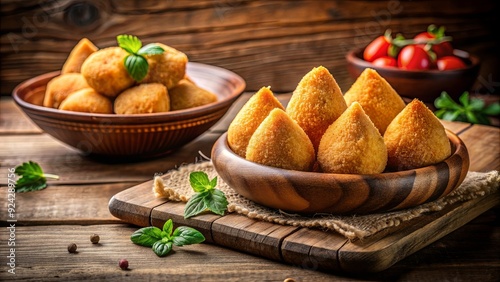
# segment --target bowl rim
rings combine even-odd
[[[464,68],[448,70],[439,70],[435,69],[425,70],[411,70],[403,69],[396,67],[385,67],[375,66],[370,62],[363,60],[361,56],[364,51],[365,47],[360,48],[356,48],[349,50],[345,57],[348,62],[354,65],[360,66],[366,68],[370,68],[378,70],[376,71],[382,70],[393,75],[399,75],[403,76],[410,75],[440,75],[455,74],[460,73],[478,68],[481,63],[479,57],[468,52],[460,49],[454,49],[453,54],[463,59],[468,59],[471,63]]]
[[[454,133],[450,130],[445,128],[445,131],[452,146],[452,151],[449,157],[438,163],[431,165],[414,169],[386,172],[375,174],[345,174],[307,171],[290,170],[264,165],[250,161],[236,154],[230,147],[227,140],[227,132],[222,134],[213,146],[212,151],[217,147],[220,147],[239,162],[243,162],[247,166],[251,166],[257,168],[255,170],[264,171],[266,175],[285,175],[292,178],[306,180],[320,177],[328,179],[338,179],[345,181],[350,179],[355,180],[359,180],[360,177],[365,178],[401,177],[417,173],[418,174],[434,171],[435,167],[445,163],[448,163],[451,159],[464,154],[468,156],[468,152],[464,142]]]
[[[190,71],[196,71],[200,73],[211,73],[218,77],[222,77],[228,80],[234,88],[228,96],[213,103],[187,109],[156,113],[134,114],[112,114],[90,113],[61,110],[42,106],[30,103],[24,100],[23,92],[28,86],[37,85],[37,88],[47,84],[45,83],[36,84],[41,81],[48,80],[60,74],[60,70],[46,73],[30,78],[18,84],[12,91],[12,96],[16,104],[22,108],[38,115],[45,115],[70,121],[83,122],[81,121],[100,122],[110,122],[122,124],[139,123],[137,124],[147,123],[175,121],[184,120],[199,117],[208,114],[216,112],[225,108],[240,96],[244,91],[246,87],[246,81],[239,75],[227,69],[221,67],[195,62],[187,62],[186,73]]]

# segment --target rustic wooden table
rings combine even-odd
[[[475,281],[498,281],[500,274],[500,229],[498,217],[498,207],[489,210],[450,234],[400,261],[387,270],[372,274],[359,274],[331,273],[315,270],[312,266],[305,268],[285,264],[210,244],[191,245],[176,249],[174,254],[162,258],[158,257],[148,248],[137,246],[130,241],[130,236],[138,227],[124,222],[110,214],[108,204],[111,197],[124,190],[152,179],[155,173],[165,172],[182,164],[195,162],[201,153],[209,157],[212,144],[225,130],[239,108],[251,94],[246,92],[230,110],[224,118],[209,131],[169,156],[144,162],[108,164],[84,157],[74,150],[62,144],[40,130],[18,109],[11,98],[3,97],[0,101],[0,172],[0,198],[3,204],[0,213],[1,227],[0,238],[0,280],[95,280],[118,281],[137,279],[143,280],[190,281],[286,281],[339,281],[377,280],[392,281],[396,280]],[[500,129],[496,127],[449,122],[443,122],[445,127],[460,135],[468,148],[471,160],[470,171],[500,170],[499,147]],[[37,161],[46,172],[57,173],[61,178],[56,182],[49,182],[49,187],[43,190],[15,195],[15,222],[8,221],[7,201],[9,196],[6,188],[8,170],[27,160]],[[125,257],[130,263],[130,270],[122,271],[118,266],[118,261]],[[78,254],[68,254],[67,247],[72,241],[78,245]],[[94,233],[100,234],[100,244],[90,244],[89,236]]]

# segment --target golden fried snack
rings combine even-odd
[[[65,73],[67,74],[62,74],[51,79],[47,84],[47,85],[43,102],[43,106],[48,107],[54,108],[58,108],[62,101],[63,101],[71,94],[78,90],[89,87],[84,77],[79,73]]]
[[[168,91],[170,98],[170,111],[178,110],[190,108],[200,106],[207,104],[212,103],[217,101],[217,96],[209,91],[199,87],[190,81],[186,79],[182,79],[177,85]]]
[[[318,162],[323,172],[331,173],[352,174],[375,174],[384,172],[387,162],[387,151],[383,138],[360,104],[354,101],[349,107],[326,131],[320,143],[317,156]]]
[[[250,161],[269,166],[292,170],[310,171],[315,163],[315,151],[309,138],[300,126],[288,116],[284,110],[275,107],[262,122],[251,137],[249,141],[246,153],[246,159]]]
[[[163,48],[164,50],[163,54],[153,55],[145,55],[149,65],[148,73],[141,83],[160,83],[166,86],[168,90],[174,87],[181,79],[185,77],[188,59],[186,54],[176,49],[161,43],[155,43]]]
[[[399,95],[385,79],[378,74],[374,69],[366,68],[356,80],[348,91],[343,95],[347,105],[351,105],[354,102],[359,102],[367,115],[368,115],[380,132],[383,135],[388,125],[399,112],[405,107],[405,103]]]
[[[341,91],[337,83],[326,67],[320,66],[313,69],[303,77],[294,91],[286,109],[287,114],[301,126],[311,140],[316,150],[322,137],[328,127],[344,112],[347,107]]]
[[[277,99],[272,92],[269,87],[263,87],[251,97],[239,111],[229,126],[227,133],[228,145],[236,154],[242,157],[245,157],[247,146],[250,139],[254,132],[260,124],[269,114],[274,108],[279,108],[283,110],[285,109],[281,103]]]
[[[124,64],[124,60],[128,53],[120,47],[109,47],[107,48],[101,49],[91,54],[82,65],[81,72],[87,81],[87,83],[99,93],[108,97],[114,98],[124,90],[130,87],[135,83],[132,77],[128,73]]]
[[[387,128],[384,137],[388,152],[388,167],[393,170],[407,170],[426,166],[438,163],[448,158],[451,154],[451,146],[444,127],[436,116],[419,99],[414,99],[397,115]]]
[[[60,104],[59,109],[62,110],[82,112],[93,113],[113,114],[112,103],[110,99],[98,93],[92,88],[85,88],[75,92],[69,96]]]
[[[150,83],[148,84],[141,84],[130,88],[122,92],[114,101],[114,112],[117,114],[134,114],[153,113],[170,111],[170,102],[168,92],[165,86],[159,83]]]
[[[90,55],[98,50],[98,49],[90,40],[86,38],[82,38],[74,47],[67,58],[62,68],[61,72],[62,74],[69,73],[81,73],[81,67],[83,63]]]

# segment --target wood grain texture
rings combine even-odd
[[[353,80],[346,70],[345,55],[349,49],[363,46],[390,27],[395,32],[402,32],[410,37],[426,29],[430,23],[446,26],[448,34],[454,38],[455,47],[478,54],[484,62],[477,88],[490,94],[495,88],[494,82],[499,80],[498,57],[498,34],[494,27],[498,25],[498,7],[492,0],[466,1],[441,1],[437,3],[429,0],[409,1],[264,1],[260,0],[244,1],[139,1],[135,0],[121,1],[112,0],[102,1],[22,1],[4,0],[0,9],[1,27],[0,41],[2,62],[0,75],[2,95],[9,95],[15,85],[26,79],[46,72],[60,69],[71,49],[83,37],[87,37],[99,47],[106,47],[116,44],[115,35],[126,33],[137,35],[146,43],[163,42],[183,51],[189,56],[190,60],[224,67],[242,75],[248,82],[248,90],[256,90],[263,86],[271,85],[276,92],[292,91],[302,76],[314,67],[321,65],[329,68],[341,87],[345,92]]]

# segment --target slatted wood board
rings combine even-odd
[[[206,242],[308,269],[339,272],[377,272],[387,269],[400,260],[455,230],[489,209],[500,203],[500,192],[477,198],[466,202],[449,205],[441,211],[425,215],[396,227],[380,232],[371,238],[363,240],[350,241],[338,233],[306,228],[287,226],[255,220],[245,216],[231,213],[224,216],[207,213],[186,220],[183,216],[184,203],[167,201],[155,198],[152,191],[153,179],[115,194],[109,202],[109,209],[112,214],[126,222],[143,227],[153,225],[161,228],[166,220],[172,219],[176,226],[190,226],[200,231],[206,238]]]

